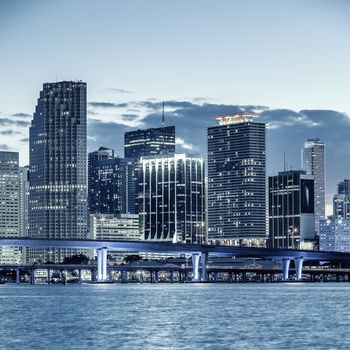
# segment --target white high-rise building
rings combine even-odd
[[[20,234],[19,201],[19,174],[18,159],[19,157],[18,152],[6,152],[0,151],[0,238],[18,238]],[[0,247],[0,264],[17,264],[21,262],[21,252],[19,248],[15,247]]]
[[[138,241],[142,239],[139,227],[139,214],[90,214],[90,222],[89,239],[100,240],[134,240]],[[119,252],[108,252],[113,258],[117,258],[130,254]],[[97,253],[94,249],[93,254]]]
[[[302,167],[306,172],[307,174],[314,175],[314,191],[315,197],[314,201],[315,205],[315,230],[317,235],[319,235],[319,224],[320,220],[325,218],[325,147],[324,143],[317,138],[309,138],[307,142],[305,142],[304,147],[301,152]]]

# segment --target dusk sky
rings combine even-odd
[[[79,79],[88,82],[88,143],[90,151],[101,145],[115,148],[122,157],[123,134],[126,130],[160,125],[161,101],[166,103],[166,123],[177,126],[178,151],[206,155],[206,127],[215,123],[213,116],[244,110],[261,112],[261,120],[268,122],[268,173],[273,174],[283,167],[283,152],[287,153],[287,161],[295,169],[300,167],[300,148],[308,137],[319,137],[327,145],[327,191],[328,209],[337,181],[350,176],[350,20],[350,2],[346,0],[240,1],[94,1],[72,0],[50,1],[1,0],[0,6],[0,149],[19,151],[22,166],[28,163],[28,129],[39,93],[44,82]]]

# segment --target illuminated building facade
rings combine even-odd
[[[140,226],[145,240],[182,242],[185,243],[206,243],[205,211],[205,188],[204,159],[197,157],[188,157],[183,154],[176,154],[167,156],[142,158],[140,162],[140,175],[139,190]]]
[[[87,228],[87,191],[86,122],[87,116],[86,83],[82,82],[63,81],[55,83],[46,83],[41,91],[30,128],[30,167],[29,234],[31,238],[52,238],[81,239],[86,238]],[[31,260],[49,260],[53,262],[61,262],[65,257],[77,253],[73,250],[56,249],[43,252],[38,250],[31,253]]]
[[[156,156],[164,154],[175,154],[175,126],[165,126],[167,127],[153,128],[149,128],[149,129],[126,132],[124,138],[124,154],[125,158],[139,159],[142,157],[152,156]]]
[[[136,213],[135,202],[135,161],[131,159],[120,158],[115,156],[113,150],[101,146],[97,151],[89,153],[88,160],[88,195],[89,213],[108,214]]]
[[[346,219],[332,218],[320,220],[320,250],[323,251],[349,252],[350,252],[350,220]]]
[[[21,235],[20,206],[19,190],[20,188],[18,159],[19,157],[18,152],[10,152],[0,151],[0,238],[16,238]],[[21,262],[21,253],[19,248],[15,247],[0,247],[0,264],[17,264]]]
[[[265,124],[256,120],[255,115],[242,113],[218,117],[219,125],[208,128],[208,211],[208,239],[221,244],[255,246],[264,246],[266,242],[266,137]]]
[[[307,175],[305,171],[296,170],[281,172],[276,176],[269,177],[269,244],[271,248],[296,249],[313,249],[315,243],[314,198],[314,179],[313,175]]]

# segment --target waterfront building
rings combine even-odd
[[[306,173],[314,176],[314,194],[315,216],[315,226],[316,234],[319,235],[319,220],[324,219],[325,217],[325,144],[318,139],[320,138],[309,138],[305,143],[301,153],[302,157],[302,169],[306,171]]]
[[[30,141],[30,166],[29,235],[33,238],[49,238],[82,239],[86,238],[88,217],[87,216],[87,172],[86,141],[87,103],[86,98],[87,90],[85,82],[62,81],[54,83],[45,83],[39,96],[30,129],[29,137]],[[61,261],[67,256],[78,253],[72,249],[51,249],[44,252],[37,250],[32,252],[31,260],[49,260],[56,263]]]
[[[21,236],[21,228],[20,206],[19,189],[20,185],[19,174],[20,176],[18,162],[19,156],[18,152],[10,152],[0,151],[0,238],[17,238]],[[21,262],[21,250],[17,247],[0,247],[0,264],[17,264]]]
[[[88,201],[90,213],[109,214],[134,213],[136,212],[135,204],[136,202],[135,183],[135,161],[131,159],[120,158],[115,156],[113,150],[101,146],[97,151],[89,153],[88,160]]]
[[[332,217],[327,218],[329,219],[320,220],[320,250],[323,251],[349,252],[350,252],[350,219],[343,219]]]
[[[245,113],[223,116],[217,118],[219,125],[208,127],[208,240],[222,244],[252,246],[265,246],[266,242],[266,128],[264,123],[258,121],[255,115]]]
[[[205,210],[205,177],[204,160],[199,157],[190,157],[183,154],[154,157],[147,157],[141,158],[140,165],[139,199],[140,217],[140,226],[145,240],[160,241],[169,241],[187,243],[206,243]]]
[[[316,243],[315,241],[314,198],[314,176],[306,174],[306,172],[301,170],[292,170],[290,171],[279,172],[277,176],[272,176],[268,178],[269,184],[269,244],[271,248],[292,249],[313,249]]]
[[[141,240],[142,238],[139,227],[139,214],[90,214],[90,223],[89,238],[96,240]],[[110,251],[109,254],[111,257],[117,259],[131,254],[132,253],[114,252]],[[94,256],[97,254],[93,251]]]
[[[125,158],[141,159],[141,157],[152,156],[156,156],[164,154],[175,154],[175,126],[165,126],[158,128],[151,128],[143,130],[138,130],[126,132],[124,138],[124,154]]]

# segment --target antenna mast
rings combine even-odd
[[[165,134],[164,136],[165,129],[164,131],[165,123],[164,106],[164,100],[162,103],[162,118],[161,122],[162,128],[162,147],[161,152],[162,154],[166,153],[163,151],[165,151],[164,147],[165,143]]]

